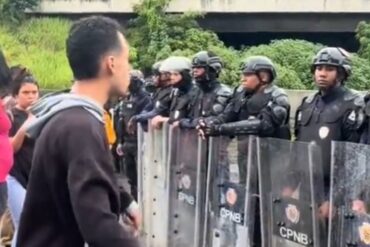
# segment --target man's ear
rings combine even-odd
[[[103,62],[103,66],[102,66],[105,70],[106,68],[107,73],[111,75],[114,74],[115,74],[116,68],[116,60],[114,56],[109,56],[105,57],[103,61],[101,62]]]

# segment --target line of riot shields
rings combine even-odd
[[[139,140],[138,160],[139,170],[139,197],[143,218],[142,237],[147,247],[206,247],[293,246],[337,247],[348,246],[370,246],[370,216],[368,209],[370,202],[370,147],[366,145],[341,142],[332,142],[331,180],[330,189],[325,189],[320,149],[315,143],[292,142],[287,140],[249,136],[238,137],[220,136],[202,140],[196,130],[182,129],[166,125],[161,129],[151,129],[146,132],[139,126],[138,136]]]

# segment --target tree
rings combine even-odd
[[[41,1],[42,0],[0,0],[0,20],[5,21],[13,23],[18,23],[22,20],[23,20],[25,16],[25,12],[29,10],[33,10],[37,7],[38,7]]]
[[[238,67],[238,63],[234,59],[239,57],[239,52],[235,50],[227,48],[214,32],[201,29],[195,19],[202,16],[196,13],[170,14],[165,12],[170,0],[144,0],[133,8],[138,16],[129,24],[128,33],[128,38],[132,47],[133,47],[131,56],[134,66],[142,69],[146,72],[150,71],[151,67],[156,61],[164,59],[171,55],[181,55],[189,57],[202,50],[211,50],[223,58],[226,67],[221,76],[224,81],[229,84],[235,84],[238,80],[238,75],[235,73]]]
[[[356,29],[356,37],[359,42],[360,46],[358,53],[359,56],[370,61],[370,23],[367,23],[363,21],[359,23]]]
[[[285,40],[277,40],[273,41],[268,45],[261,45],[249,48],[244,51],[244,56],[257,55],[263,55],[268,57],[276,64],[281,67],[285,68],[284,77],[280,77],[280,82],[286,84],[287,88],[300,89],[312,89],[313,85],[312,74],[310,70],[312,61],[315,55],[323,46],[320,44],[316,44],[303,40],[295,40],[287,39]],[[296,82],[288,81],[295,78]]]

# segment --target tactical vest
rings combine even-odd
[[[157,108],[161,107],[162,106],[166,106],[166,107],[168,110],[165,112],[161,114],[164,116],[169,116],[169,112],[170,110],[169,108],[170,104],[172,88],[171,86],[166,86],[168,87],[163,87],[158,89],[153,96],[154,107]]]
[[[181,119],[184,118],[188,117],[191,107],[192,109],[192,104],[190,103],[194,102],[194,98],[198,95],[199,89],[195,85],[191,85],[189,89],[185,91],[182,91],[178,89],[174,89],[172,93],[172,97],[170,110],[169,119],[170,117],[169,123],[172,123]]]
[[[233,110],[238,116],[237,122],[238,121],[246,120],[252,116],[257,118],[259,114],[263,109],[267,108],[269,103],[273,101],[277,97],[281,95],[282,91],[281,89],[274,85],[273,85],[260,92],[252,94],[247,93],[244,89],[238,89],[238,90],[235,96],[235,101]],[[287,121],[286,125],[278,128],[276,130],[272,137],[284,139],[290,139],[290,133],[289,124]]]
[[[215,84],[213,88],[207,91],[202,90],[200,89],[198,94],[195,98],[190,114],[190,117],[195,118],[214,116],[221,114],[225,107],[228,102],[228,98],[231,96],[231,92],[229,88],[224,85],[220,84],[219,82],[215,82]]]
[[[331,141],[345,141],[343,135],[343,125],[346,113],[353,111],[348,117],[351,118],[351,114],[355,114],[354,110],[359,107],[359,97],[348,89],[343,87],[337,89],[334,95],[331,96],[332,98],[326,101],[321,99],[321,95],[317,93],[304,99],[300,107],[298,108],[296,116],[296,129],[299,129],[297,139],[298,141],[309,142],[313,141],[321,147],[323,167],[324,167],[324,175],[327,187],[330,180],[330,173]],[[320,100],[322,100],[322,105],[319,109],[317,106]]]

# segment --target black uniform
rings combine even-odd
[[[290,107],[286,93],[282,89],[272,84],[261,92],[254,93],[252,94],[247,92],[241,87],[236,89],[230,102],[223,113],[217,117],[208,119],[207,121],[211,121],[213,125],[217,125],[214,130],[211,130],[217,134],[230,135],[257,135],[263,137],[273,137],[286,139],[290,139],[289,124],[289,113]]]
[[[188,116],[188,118],[185,118],[180,121],[180,128],[194,128],[198,125],[199,119],[208,117],[212,116],[216,116],[222,113],[229,101],[231,94],[232,94],[230,89],[216,80],[214,80],[201,87],[202,84],[198,83],[199,88],[197,95],[196,95]]]
[[[120,132],[117,132],[117,138],[118,144],[122,144],[124,170],[128,177],[131,188],[131,194],[137,199],[137,131],[131,132],[128,130],[129,122],[133,116],[141,112],[144,108],[144,107],[150,103],[150,95],[141,88],[139,91],[131,94],[119,104],[119,118],[118,125]]]
[[[165,116],[163,117],[168,117],[170,112],[171,98],[172,87],[170,86],[164,86],[166,87],[161,87],[157,89],[152,98],[152,102],[146,105],[142,112],[132,118],[134,122],[135,121],[139,123],[146,124],[148,120],[158,115]]]
[[[222,60],[215,53],[208,51],[201,51],[194,55],[192,62],[192,69],[203,69],[203,73],[195,73],[193,70],[193,77],[199,88],[198,93],[193,104],[190,112],[188,118],[181,120],[180,125],[181,128],[195,128],[199,123],[200,119],[218,115],[222,113],[228,103],[229,100],[232,93],[228,87],[220,83],[217,79],[222,70],[223,66]]]
[[[330,183],[330,167],[331,145],[331,141],[338,141],[359,142],[364,121],[364,116],[363,112],[364,102],[363,97],[347,88],[343,86],[339,86],[330,90],[328,94],[323,95],[319,92],[303,99],[302,103],[297,110],[295,121],[295,133],[297,141],[303,141],[308,142],[315,141],[321,147],[324,170],[324,180],[327,194]]]
[[[290,107],[286,93],[281,89],[274,85],[270,85],[261,92],[253,93],[246,92],[242,87],[236,89],[232,98],[223,113],[216,117],[211,117],[204,120],[212,126],[210,132],[211,135],[223,135],[238,136],[239,142],[238,148],[240,153],[245,153],[248,148],[243,145],[244,135],[257,135],[263,137],[273,137],[286,139],[290,139],[289,120],[289,113]],[[242,160],[239,160],[239,170],[241,182],[243,182],[246,174],[246,169]],[[246,157],[246,155],[242,155],[241,157]]]
[[[199,88],[189,80],[190,81],[183,81],[180,86],[174,88],[171,94],[171,102],[169,118],[169,124],[173,124],[172,123],[188,117],[199,91]]]

